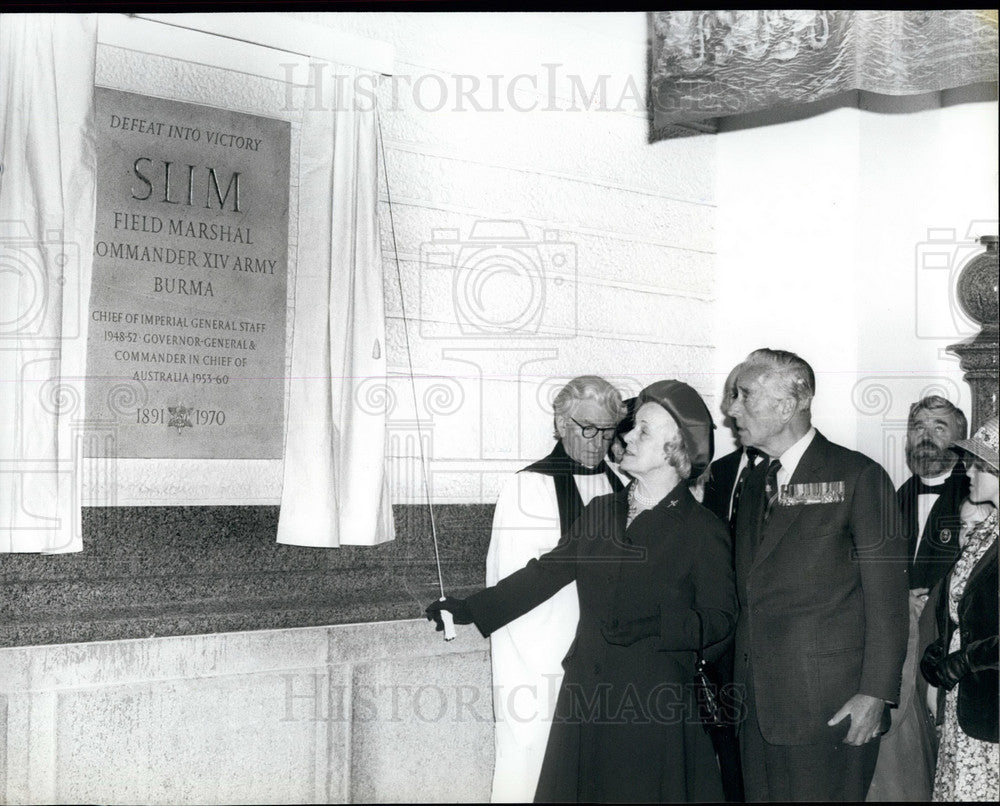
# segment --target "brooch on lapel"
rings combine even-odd
[[[952,533],[950,529],[945,528],[940,531],[939,536],[939,541],[943,544],[949,544],[952,538]]]
[[[845,483],[841,480],[831,482],[822,482],[782,485],[779,493],[778,506],[784,506],[835,503],[843,502],[845,498]]]

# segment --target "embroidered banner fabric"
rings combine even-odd
[[[652,52],[650,85],[654,133],[661,138],[715,130],[717,118],[778,107],[816,101],[844,91],[859,90],[890,95],[918,94],[997,80],[997,11],[969,10],[897,11],[766,10],[702,11],[657,12],[652,15]]]

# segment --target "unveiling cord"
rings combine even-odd
[[[409,337],[409,321],[407,317],[395,232],[393,212],[379,106],[376,101],[376,123],[386,194],[395,269],[398,288],[404,339],[417,432],[418,449],[423,485],[430,521],[436,569],[441,601],[446,600],[436,526],[423,440],[423,435],[419,415],[412,354]],[[444,637],[446,641],[452,640],[455,636],[452,614],[446,610],[442,610],[441,615],[444,622]]]

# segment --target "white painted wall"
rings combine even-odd
[[[811,361],[820,379],[815,421],[829,436],[881,460],[898,483],[905,474],[898,442],[908,403],[927,391],[940,390],[968,409],[970,398],[956,360],[944,349],[975,330],[948,296],[977,235],[997,231],[997,105],[974,90],[895,99],[860,94],[789,114],[781,110],[727,122],[721,135],[648,144],[644,107],[646,16],[637,13],[351,14],[296,13],[251,20],[305,22],[317,31],[376,39],[395,48],[395,74],[378,89],[386,160],[381,207],[389,324],[391,465],[393,501],[423,502],[416,415],[437,502],[491,502],[502,476],[550,447],[548,400],[556,387],[573,375],[591,371],[614,379],[629,395],[657,377],[683,377],[705,394],[714,409],[725,374],[746,352],[763,345],[793,349]],[[281,75],[255,79],[235,64],[229,69],[172,61],[105,47],[98,54],[100,83],[252,111],[273,109],[284,94]],[[519,222],[528,240],[508,272],[487,272],[477,300],[451,264],[483,265],[465,249],[475,224],[497,219]],[[241,501],[269,504],[280,496],[280,464],[264,462],[238,472]],[[157,503],[154,472],[124,460],[118,466],[119,503]],[[193,480],[184,500],[199,500],[209,480],[190,467],[176,475]],[[483,323],[514,320],[505,336],[484,332]],[[416,409],[409,374],[410,359],[416,372]],[[720,454],[730,442],[721,430]],[[300,65],[294,79],[309,81]]]
[[[648,144],[645,13],[351,13],[242,16],[266,30],[270,23],[306,22],[314,30],[378,40],[395,49],[395,71],[378,89],[385,158],[380,210],[388,320],[390,473],[393,503],[425,502],[417,438],[423,438],[436,502],[494,502],[502,476],[545,454],[552,447],[550,397],[568,378],[586,373],[605,375],[630,395],[655,379],[680,376],[711,397],[716,141],[708,136]],[[300,84],[324,82],[316,97],[324,104],[334,97],[336,66],[315,75],[302,65],[258,77],[260,57],[242,56],[220,65],[199,50],[181,47],[169,58],[104,46],[98,54],[98,82],[115,88],[274,114],[285,94],[284,79]],[[118,462],[118,504],[174,504],[181,500],[223,503],[277,503],[280,497],[280,463],[175,464],[176,483],[166,499],[155,485],[163,470],[149,462]],[[493,257],[467,250],[474,229],[496,220],[514,221],[526,240],[513,250],[495,235]],[[480,286],[454,284],[471,276],[455,267],[479,267]],[[296,115],[281,111],[292,123],[293,154],[297,146]],[[365,392],[373,402],[383,394],[375,380]],[[416,408],[410,380],[410,360],[416,377]],[[295,243],[290,244],[290,272],[295,272]],[[487,332],[497,321],[510,323],[500,332]],[[294,205],[290,229],[297,235]]]
[[[714,391],[711,382],[715,139],[693,138],[647,145],[646,86],[646,15],[639,13],[561,14],[302,14],[294,16],[334,30],[387,41],[396,51],[396,75],[380,91],[388,180],[381,210],[394,408],[389,419],[394,501],[423,503],[401,302],[397,286],[388,201],[391,197],[411,352],[435,502],[494,502],[501,477],[552,448],[550,394],[570,377],[588,372],[604,375],[632,394],[655,379],[680,376],[708,395]],[[453,288],[456,272],[445,260],[466,261],[460,249],[477,221],[508,218],[522,223],[532,243],[542,243],[546,230],[554,240],[541,250],[566,257],[565,265],[542,264],[544,282],[531,288],[526,275],[487,273],[482,311],[470,312],[476,301]],[[530,310],[535,303],[541,312],[539,325],[516,323],[505,336],[489,335],[476,326]],[[434,229],[452,229],[450,247],[432,247]],[[483,112],[457,90],[476,87],[475,97]]]
[[[962,263],[980,250],[973,238],[997,231],[997,104],[974,90],[905,99],[853,95],[849,105],[823,104],[825,110],[780,121],[781,113],[753,117],[758,127],[728,130],[718,136],[717,297],[714,310],[717,386],[721,386],[729,369],[751,350],[763,346],[794,350],[810,362],[818,375],[815,424],[831,439],[864,452],[883,464],[898,485],[907,476],[901,443],[909,404],[931,390],[944,394],[970,413],[971,396],[955,357],[944,348],[977,331],[948,296]]]

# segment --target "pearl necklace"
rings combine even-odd
[[[661,499],[653,499],[643,495],[638,490],[637,484],[634,482],[628,487],[628,501],[627,526],[643,511],[651,509],[657,505]]]
[[[651,498],[639,492],[638,485],[634,483],[629,490],[631,500],[643,509],[648,509],[657,505],[662,498]]]

